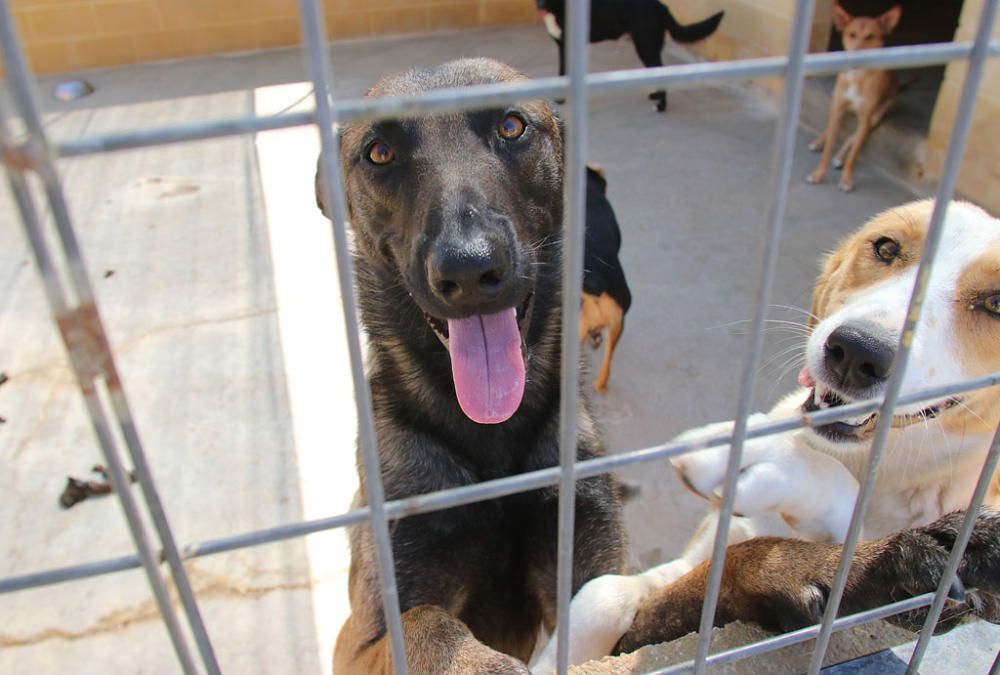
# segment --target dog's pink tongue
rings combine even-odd
[[[808,366],[804,366],[801,370],[798,376],[798,382],[802,387],[811,388],[816,385],[815,379],[811,375]]]
[[[449,343],[454,383],[459,404],[467,416],[478,424],[493,424],[504,422],[514,414],[521,403],[525,382],[525,365],[521,350],[521,339],[516,320],[516,310],[512,308],[495,314],[474,316],[464,319],[448,320]]]

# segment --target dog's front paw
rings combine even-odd
[[[661,113],[665,112],[667,105],[667,95],[665,90],[659,90],[649,94],[649,99],[655,102],[655,110]]]
[[[810,173],[806,178],[806,182],[812,184],[818,184],[822,183],[825,177],[826,172],[818,169]]]
[[[584,584],[571,601],[570,614],[569,661],[572,665],[607,656],[631,625],[642,601],[656,585],[642,576],[604,575],[593,579]],[[556,669],[556,638],[554,634],[546,646],[531,666],[532,673],[548,673]]]
[[[715,504],[720,501],[722,489],[728,464],[731,446],[727,443],[702,450],[694,451],[671,459],[672,464],[685,486],[699,496]],[[781,437],[773,437],[764,439],[749,439],[745,441],[740,469],[742,476],[747,470],[761,462],[766,462],[771,455],[770,448]],[[734,422],[724,422],[706,426],[680,435],[677,440],[690,441],[706,440],[711,437],[732,432]],[[749,418],[748,425],[769,421],[768,415],[756,414]]]
[[[844,165],[844,161],[842,159],[838,158],[833,158],[832,163],[833,167],[838,170],[842,169]]]
[[[822,139],[817,139],[809,144],[808,147],[809,150],[816,153],[821,152],[824,146],[824,143]]]
[[[745,440],[734,500],[734,512],[743,516],[751,517],[766,513],[781,513],[790,525],[806,537],[842,541],[848,527],[858,483],[846,467],[830,456],[802,447],[795,432]],[[723,486],[731,447],[727,444],[673,458],[672,463],[686,486],[713,504],[721,503]],[[697,429],[698,436],[684,435],[681,439],[694,440],[731,431],[732,422]],[[750,417],[748,425],[759,424],[770,419],[767,415],[757,414]]]
[[[838,186],[839,190],[846,193],[854,190],[854,185],[852,179],[845,179],[843,178],[839,181]]]
[[[927,526],[903,531],[859,547],[855,564],[861,563],[859,570],[851,575],[850,592],[845,598],[846,610],[852,612],[933,591],[937,588],[965,513],[954,512]],[[956,626],[967,616],[977,616],[993,623],[1000,623],[1000,513],[984,508],[977,517],[973,532],[957,572],[959,581],[952,585],[951,593],[936,627],[936,632],[944,632]],[[918,630],[926,618],[926,608],[891,617],[891,621],[911,630]]]

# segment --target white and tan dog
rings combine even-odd
[[[750,425],[883,395],[901,334],[934,203],[922,200],[885,211],[844,241],[827,260],[814,292],[805,366],[798,377],[802,387],[782,400],[770,413],[751,416]],[[869,454],[878,414],[863,417],[746,441],[738,483],[730,544],[764,534],[783,534],[816,541],[843,542]],[[1000,386],[897,408],[861,536],[869,540],[909,527],[925,525],[954,510],[966,508],[1000,416]],[[901,389],[905,393],[1000,371],[1000,221],[969,203],[952,202],[946,212],[943,236]],[[598,577],[584,586],[573,600],[571,611],[571,657],[574,663],[607,654],[630,627],[637,608],[647,595],[677,579],[710,556],[718,512],[710,512],[681,558],[638,575]],[[730,447],[722,446],[675,457],[673,463],[685,485],[710,502],[718,504]],[[695,440],[730,431],[732,421],[685,432],[680,439]],[[1000,507],[1000,475],[994,476],[987,504]],[[555,655],[552,644],[537,664],[541,673]]]

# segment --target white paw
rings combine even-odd
[[[836,158],[832,161],[832,165],[838,170],[843,168],[844,164],[843,160],[839,159],[840,158]]]
[[[819,142],[813,142],[808,145],[808,149],[812,152],[819,152],[823,149],[823,144]]]
[[[850,518],[858,488],[857,479],[835,458],[803,446],[796,431],[748,440],[744,444],[734,499],[734,513],[751,518],[766,513],[780,513],[795,530],[812,533],[815,538],[842,542]],[[686,454],[670,460],[686,486],[713,504],[721,503],[730,446],[724,445]],[[713,425],[684,434],[681,439],[694,440],[731,431],[732,422]],[[752,426],[769,419],[766,415],[758,414],[750,417],[748,424]]]
[[[854,190],[853,182],[843,180],[838,183],[838,187],[841,191],[846,193]]]
[[[783,498],[790,486],[795,486],[795,475],[805,470],[796,459],[786,434],[776,436],[746,440],[744,444],[734,508],[737,513],[747,516],[752,516],[778,509],[784,502]],[[670,460],[687,487],[710,502],[718,504],[721,500],[731,445],[722,445],[683,455]],[[684,441],[732,432],[732,421],[698,429],[693,438],[691,432],[680,437]],[[770,421],[765,414],[754,414],[748,421],[748,426]]]
[[[631,625],[642,601],[649,592],[657,586],[641,576],[604,575],[588,581],[572,599],[570,609],[569,664],[574,665],[607,656]],[[537,675],[554,671],[556,667],[557,638],[555,632],[545,648],[531,665],[531,671]]]

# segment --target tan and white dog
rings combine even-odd
[[[782,400],[770,413],[752,416],[751,425],[883,395],[899,342],[933,206],[932,201],[920,201],[885,211],[844,241],[827,260],[814,291],[805,366],[798,379],[802,387]],[[863,417],[746,441],[737,489],[730,544],[764,534],[781,534],[816,541],[843,542],[868,458],[878,414]],[[897,408],[863,527],[862,539],[873,539],[910,527],[925,525],[950,512],[967,507],[993,434],[1000,422],[1000,387],[994,387]],[[969,203],[952,202],[946,211],[945,227],[904,378],[902,393],[1000,372],[1000,221]],[[573,600],[571,610],[571,658],[576,662],[607,654],[630,627],[640,603],[652,593],[676,580],[710,556],[718,514],[710,512],[681,558],[634,576],[602,576],[586,584]],[[729,445],[683,455],[672,461],[684,484],[713,504],[718,504],[727,464]],[[732,421],[688,431],[679,438],[694,441],[730,431]],[[995,475],[986,503],[1000,508],[1000,475]]]
[[[826,128],[809,146],[810,150],[823,153],[818,166],[807,178],[807,182],[816,184],[823,181],[832,157],[834,166],[843,170],[837,187],[846,192],[854,189],[853,172],[857,158],[868,136],[897,103],[900,88],[891,69],[849,69],[838,74],[831,100]],[[833,11],[834,26],[842,35],[845,51],[883,48],[885,37],[893,31],[899,22],[902,11],[901,5],[894,6],[876,18],[852,16],[838,4],[834,4]],[[834,158],[833,152],[844,117],[849,110],[857,114],[857,129],[847,138]]]

